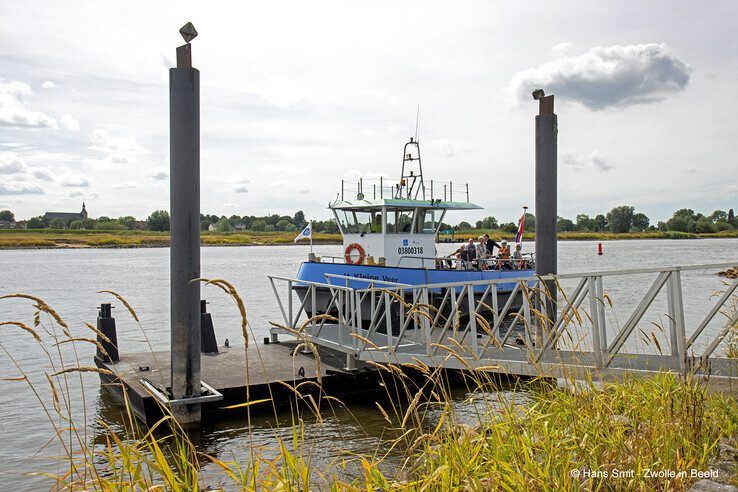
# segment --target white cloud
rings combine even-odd
[[[40,167],[29,168],[29,173],[36,178],[41,180],[48,181],[55,181],[53,174],[48,169]]]
[[[92,132],[92,144],[89,149],[100,152],[106,155],[105,159],[109,162],[119,164],[130,163],[135,162],[138,156],[146,152],[145,148],[133,138],[112,136],[106,129],[98,129]]]
[[[13,152],[0,152],[0,174],[19,174],[27,172],[27,167],[26,163]]]
[[[249,192],[248,187],[244,184],[239,184],[234,187],[234,192],[237,193],[247,193]]]
[[[52,81],[46,80],[48,81],[44,81],[41,85],[42,88],[46,89],[55,88],[56,86],[56,84]]]
[[[137,182],[131,181],[125,181],[123,182],[117,183],[113,185],[112,184],[112,188],[117,189],[131,189],[139,187],[141,185]]]
[[[568,168],[576,170],[592,169],[598,171],[608,171],[614,168],[608,157],[602,154],[598,150],[593,150],[589,155],[585,155],[568,152],[564,152],[562,155],[562,161]]]
[[[23,183],[15,183],[0,181],[0,195],[13,195],[36,194],[44,194],[44,190],[40,186]]]
[[[60,123],[61,127],[69,131],[75,132],[80,130],[80,125],[79,121],[70,115],[66,114],[60,118]]]
[[[727,192],[730,194],[738,194],[738,186],[734,185],[728,185],[727,188]]]
[[[42,112],[35,111],[28,109],[25,105],[24,98],[32,95],[32,91],[29,85],[18,81],[4,82],[0,82],[0,126],[4,126],[18,128],[49,128],[58,129],[58,124],[56,120]]]
[[[65,187],[86,187],[90,186],[90,182],[87,178],[83,176],[67,174],[61,177],[60,180],[61,185]]]
[[[169,177],[169,172],[166,168],[160,167],[152,168],[146,173],[147,177],[157,180],[163,180]]]
[[[625,106],[661,101],[669,95],[684,90],[690,79],[690,68],[663,44],[650,43],[634,45],[616,45],[608,47],[597,46],[578,56],[567,56],[555,47],[556,55],[554,60],[519,72],[514,76],[508,88],[519,101],[530,101],[532,90],[541,88],[548,94],[556,94],[557,100],[577,102],[593,110],[600,110],[608,107]]]
[[[439,153],[448,158],[456,156],[463,153],[468,153],[473,151],[472,147],[466,142],[447,139],[438,139],[430,142],[430,148],[435,152]]]

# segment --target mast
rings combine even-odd
[[[410,138],[409,142],[405,144],[403,151],[403,156],[400,182],[396,185],[395,198],[402,199],[417,200],[420,194],[420,199],[425,200],[425,190],[420,153],[419,142],[414,138]]]

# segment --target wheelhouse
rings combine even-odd
[[[330,205],[343,237],[343,243],[348,263],[365,263],[404,267],[424,267],[434,268],[433,262],[423,261],[437,256],[436,247],[436,238],[447,212],[451,210],[472,210],[482,208],[472,203],[435,200],[416,200],[404,198],[358,200],[353,201],[338,200]]]

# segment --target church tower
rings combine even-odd
[[[84,201],[83,202],[82,208],[81,215],[84,219],[88,218],[88,213],[87,213]]]

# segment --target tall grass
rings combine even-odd
[[[421,364],[371,363],[387,392],[374,403],[386,424],[386,434],[380,445],[361,454],[346,454],[325,467],[314,464],[324,450],[315,447],[306,436],[307,417],[319,423],[336,418],[335,409],[345,405],[322,390],[321,381],[289,385],[293,398],[290,414],[291,431],[287,439],[275,432],[276,454],[262,449],[250,442],[248,453],[227,458],[202,453],[165,407],[163,419],[147,430],[139,426],[128,403],[123,407],[125,427],[118,430],[101,421],[97,438],[92,440],[88,417],[73,413],[74,387],[82,387],[81,373],[106,371],[87,364],[88,351],[81,347],[98,348],[95,327],[86,324],[89,336],[78,336],[52,307],[38,297],[16,294],[0,297],[25,300],[32,305],[33,325],[10,321],[0,327],[31,338],[46,362],[43,380],[31,377],[16,355],[0,346],[18,372],[2,384],[24,384],[36,398],[38,412],[53,426],[49,445],[58,447],[61,472],[42,472],[54,490],[204,490],[210,486],[238,490],[307,490],[312,489],[365,490],[683,490],[696,480],[689,475],[650,479],[646,470],[706,470],[720,457],[720,446],[738,446],[738,407],[732,397],[708,391],[706,379],[665,373],[647,378],[629,377],[616,382],[535,380],[527,383],[519,382],[510,389],[499,374],[470,369],[461,373],[467,394],[461,403],[447,372]],[[241,315],[244,351],[253,339],[244,304],[235,288],[226,281],[199,279],[222,290],[233,299]],[[293,333],[306,349],[317,352],[304,334],[313,317]],[[451,343],[445,347],[449,357],[464,358],[463,347]],[[242,407],[251,430],[251,401],[247,393]],[[474,415],[473,425],[458,412],[460,403]],[[136,312],[119,294],[113,293],[138,323]],[[220,470],[217,479],[203,473],[203,467]],[[309,386],[318,388],[318,399],[305,391]],[[428,316],[428,311],[415,307],[414,316]],[[614,476],[617,470],[633,474]],[[245,382],[249,379],[247,360]],[[83,392],[84,412],[88,411]]]

